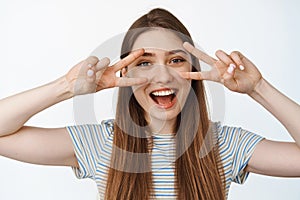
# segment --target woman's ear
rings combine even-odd
[[[124,77],[126,76],[127,70],[129,68],[125,67],[123,68],[122,68],[121,72],[121,76]]]

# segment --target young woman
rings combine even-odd
[[[275,176],[300,177],[300,107],[269,84],[261,75],[255,65],[239,52],[233,52],[229,55],[221,50],[216,52],[217,59],[212,58],[193,46],[193,42],[187,30],[179,20],[166,10],[154,9],[134,22],[124,38],[121,53],[121,60],[110,67],[108,58],[99,59],[95,57],[90,57],[74,66],[66,75],[48,84],[1,100],[0,105],[0,119],[0,154],[13,159],[36,164],[72,166],[78,178],[91,178],[96,181],[101,199],[226,199],[231,182],[243,183],[250,172]],[[255,134],[240,128],[222,126],[209,120],[204,87],[201,80],[210,80],[222,83],[226,87],[233,91],[247,94],[268,110],[283,124],[294,139],[296,143],[288,143],[269,141]],[[116,116],[115,120],[105,120],[100,124],[82,125],[51,129],[24,126],[25,122],[35,114],[57,103],[75,96],[96,92],[113,87],[120,87],[119,92]],[[201,73],[199,59],[210,65],[213,70]],[[121,77],[116,76],[117,71],[121,71]]]

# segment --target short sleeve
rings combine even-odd
[[[220,154],[221,158],[224,168],[224,172],[231,181],[241,184],[245,182],[249,174],[249,173],[244,170],[248,163],[254,151],[256,146],[260,141],[264,139],[264,138],[256,134],[241,128],[224,126],[223,127],[219,125],[219,133],[218,140],[220,148]]]
[[[79,168],[73,167],[76,177],[81,179],[84,178],[88,178],[95,179],[96,170],[101,153],[106,142],[112,131],[110,126],[110,122],[104,121],[100,124],[85,125],[69,126],[65,127],[69,133],[72,140],[75,154],[79,164]]]

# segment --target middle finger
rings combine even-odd
[[[133,62],[138,58],[144,54],[144,49],[140,49],[133,51],[127,56],[115,64],[113,67],[115,71],[116,72],[127,66]]]

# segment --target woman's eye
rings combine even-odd
[[[184,59],[180,58],[174,58],[176,59],[172,59],[171,62],[172,63],[180,63],[186,61]]]
[[[137,66],[141,66],[144,67],[145,66],[149,66],[150,64],[150,62],[143,61],[145,62],[141,62],[137,64]]]

